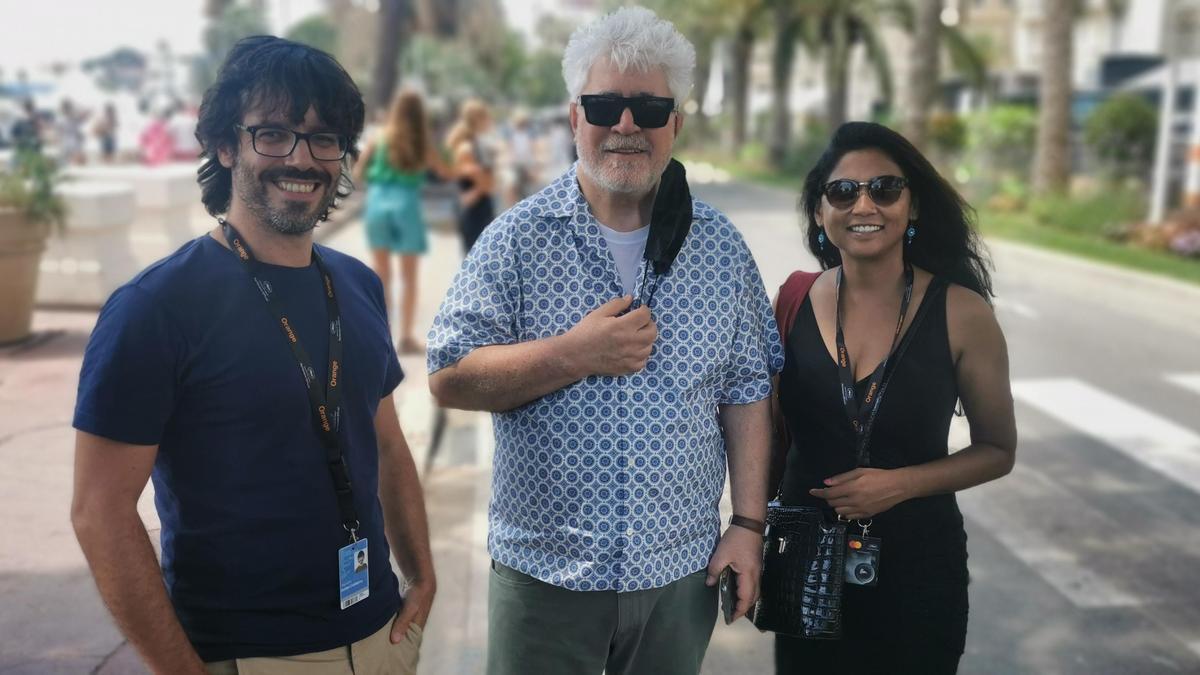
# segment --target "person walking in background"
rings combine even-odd
[[[172,103],[170,116],[167,122],[167,130],[171,137],[171,160],[181,162],[193,162],[200,158],[202,149],[196,137],[196,130],[198,119],[197,111],[195,107],[177,99]]]
[[[140,157],[143,163],[149,166],[158,166],[171,161],[175,154],[175,137],[170,128],[170,124],[174,109],[165,105],[161,110],[156,111],[139,136],[139,145]]]
[[[495,187],[494,155],[490,148],[484,147],[481,136],[491,128],[492,120],[490,113],[484,103],[476,99],[467,99],[460,108],[459,117],[449,133],[446,144],[452,158],[452,170],[459,183],[460,191],[459,230],[464,253],[469,253],[479,236],[495,217],[495,207],[493,194]]]
[[[954,673],[964,649],[968,615],[966,533],[954,493],[1006,475],[1013,467],[1017,440],[1005,340],[991,306],[992,285],[969,206],[906,139],[882,125],[856,121],[840,127],[805,181],[801,205],[808,222],[807,244],[825,272],[793,274],[780,292],[777,310],[785,340],[785,365],[778,384],[779,429],[786,430],[790,443],[775,446],[787,450],[781,497],[784,505],[811,505],[850,522],[848,534],[877,539],[878,563],[854,567],[843,588],[843,637],[835,641],[776,636],[776,662],[778,675],[836,672],[850,675]],[[961,402],[970,426],[971,445],[948,456],[947,436],[957,401]],[[780,484],[777,474],[771,481],[772,495]]]
[[[70,164],[83,165],[86,160],[84,144],[85,140],[84,124],[91,113],[79,110],[70,99],[63,99],[55,126],[56,141],[58,148],[60,161],[64,166]]]
[[[10,133],[12,144],[15,150],[12,160],[14,164],[18,161],[18,155],[23,152],[41,152],[44,141],[44,124],[33,100],[28,98],[22,102],[22,114],[14,123]]]
[[[346,172],[364,121],[364,103],[352,79],[329,54],[270,35],[242,39],[231,49],[200,109],[197,134],[205,153],[198,175],[202,203],[219,224],[116,290],[101,311],[83,358],[74,421],[77,430],[72,524],[101,594],[121,630],[153,672],[175,675],[362,673],[415,674],[423,629],[436,589],[422,490],[392,395],[404,376],[393,350],[380,281],[361,261],[313,242],[313,229],[353,189]],[[151,476],[161,525],[161,569],[136,506]],[[409,584],[404,592],[388,561],[392,554]]]
[[[513,172],[513,180],[509,193],[509,203],[514,204],[529,196],[539,187],[540,175],[538,168],[539,149],[528,112],[524,110],[518,110],[512,118],[508,146],[508,152]]]
[[[105,104],[102,113],[94,125],[92,131],[99,143],[101,160],[107,163],[112,163],[115,159],[117,143],[118,118],[115,105],[110,102]]]
[[[368,244],[372,252],[373,268],[382,281],[389,307],[392,286],[391,257],[398,254],[401,289],[399,312],[400,328],[399,351],[403,354],[423,354],[426,347],[415,336],[414,328],[419,292],[419,259],[428,249],[428,230],[422,210],[421,193],[429,169],[441,176],[451,175],[435,149],[423,100],[418,92],[405,90],[397,95],[391,105],[384,126],[378,135],[369,141],[355,167],[354,177],[356,182],[366,181],[365,227]]]

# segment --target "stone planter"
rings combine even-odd
[[[46,224],[33,224],[27,222],[22,214],[12,209],[0,208],[0,286],[0,344],[9,344],[29,338],[41,256],[45,248],[50,226]]]

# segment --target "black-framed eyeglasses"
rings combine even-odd
[[[625,97],[601,94],[603,95],[580,95],[580,104],[584,110],[586,119],[591,125],[611,127],[618,124],[625,109],[630,109],[635,124],[639,127],[649,129],[665,127],[669,121],[671,113],[676,111],[674,98],[650,96]]]
[[[839,209],[849,209],[859,200],[862,188],[866,187],[868,195],[876,205],[885,207],[894,204],[900,197],[904,189],[909,184],[904,177],[889,175],[882,175],[860,182],[847,179],[842,179],[831,181],[823,186],[822,192],[832,207]]]
[[[317,161],[334,161],[343,159],[348,150],[349,140],[347,136],[330,132],[303,133],[280,127],[260,125],[248,126],[234,124],[235,128],[250,134],[252,139],[252,148],[259,154],[267,157],[282,158],[290,156],[300,141],[304,140],[308,145],[310,155]]]

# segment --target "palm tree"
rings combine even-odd
[[[398,66],[402,43],[407,36],[406,28],[412,16],[412,8],[408,0],[381,0],[379,7],[380,16],[376,47],[376,54],[371,86],[371,94],[368,110],[373,111],[381,110],[390,103],[398,78]]]
[[[771,124],[768,141],[768,159],[772,165],[778,167],[782,165],[791,141],[790,87],[797,42],[802,28],[802,21],[796,3],[791,0],[774,0],[772,8],[772,18],[775,28],[775,40],[773,48],[771,77],[772,81],[772,105]]]
[[[754,25],[758,7],[747,8],[739,20],[733,38],[731,48],[731,79],[729,96],[732,100],[732,120],[727,142],[730,152],[736,156],[745,144],[748,118],[750,68],[755,34]]]
[[[941,25],[941,0],[915,0],[914,25],[912,36],[910,72],[906,89],[908,99],[904,106],[905,117],[903,127],[904,135],[918,148],[923,148],[927,136],[930,107],[937,94],[939,75],[940,42],[938,38]]]
[[[705,139],[708,135],[708,120],[703,110],[707,94],[714,53],[719,37],[732,31],[730,17],[736,14],[743,0],[644,0],[641,4],[651,9],[663,18],[671,21],[679,31],[689,38],[696,50],[695,82],[692,97],[697,105],[694,122],[690,125],[697,137]]]
[[[1036,194],[1059,193],[1065,191],[1069,182],[1069,141],[1072,61],[1072,31],[1075,14],[1074,0],[1052,0],[1047,2],[1043,25],[1043,60],[1039,91],[1039,108],[1037,141],[1035,154],[1034,189]]]
[[[948,54],[952,68],[973,88],[980,89],[986,87],[987,71],[984,54],[956,27],[941,22],[941,3],[937,0],[913,0],[891,4],[890,9],[900,21],[901,25],[912,37],[911,62],[905,89],[903,133],[918,149],[924,146],[928,133],[929,112],[938,102],[941,54],[943,47]]]
[[[869,0],[824,0],[812,3],[813,12],[809,16],[809,39],[825,45],[824,56],[827,95],[826,120],[831,130],[847,121],[847,98],[849,90],[849,70],[853,47],[862,45],[880,88],[880,95],[884,104],[890,106],[893,98],[893,86],[890,60],[878,30],[880,22],[879,5]]]

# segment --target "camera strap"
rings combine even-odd
[[[309,399],[314,430],[326,451],[326,460],[333,486],[343,527],[349,533],[351,544],[358,541],[357,531],[360,525],[354,505],[348,469],[339,441],[341,388],[339,377],[343,348],[341,321],[332,276],[315,246],[312,252],[313,260],[323,279],[330,331],[328,354],[328,380],[323,388],[316,381],[316,373],[309,355],[300,341],[270,283],[261,276],[262,263],[255,258],[250,248],[232,224],[222,218],[218,220],[229,245],[253,281],[280,328],[289,347],[301,370]]]

